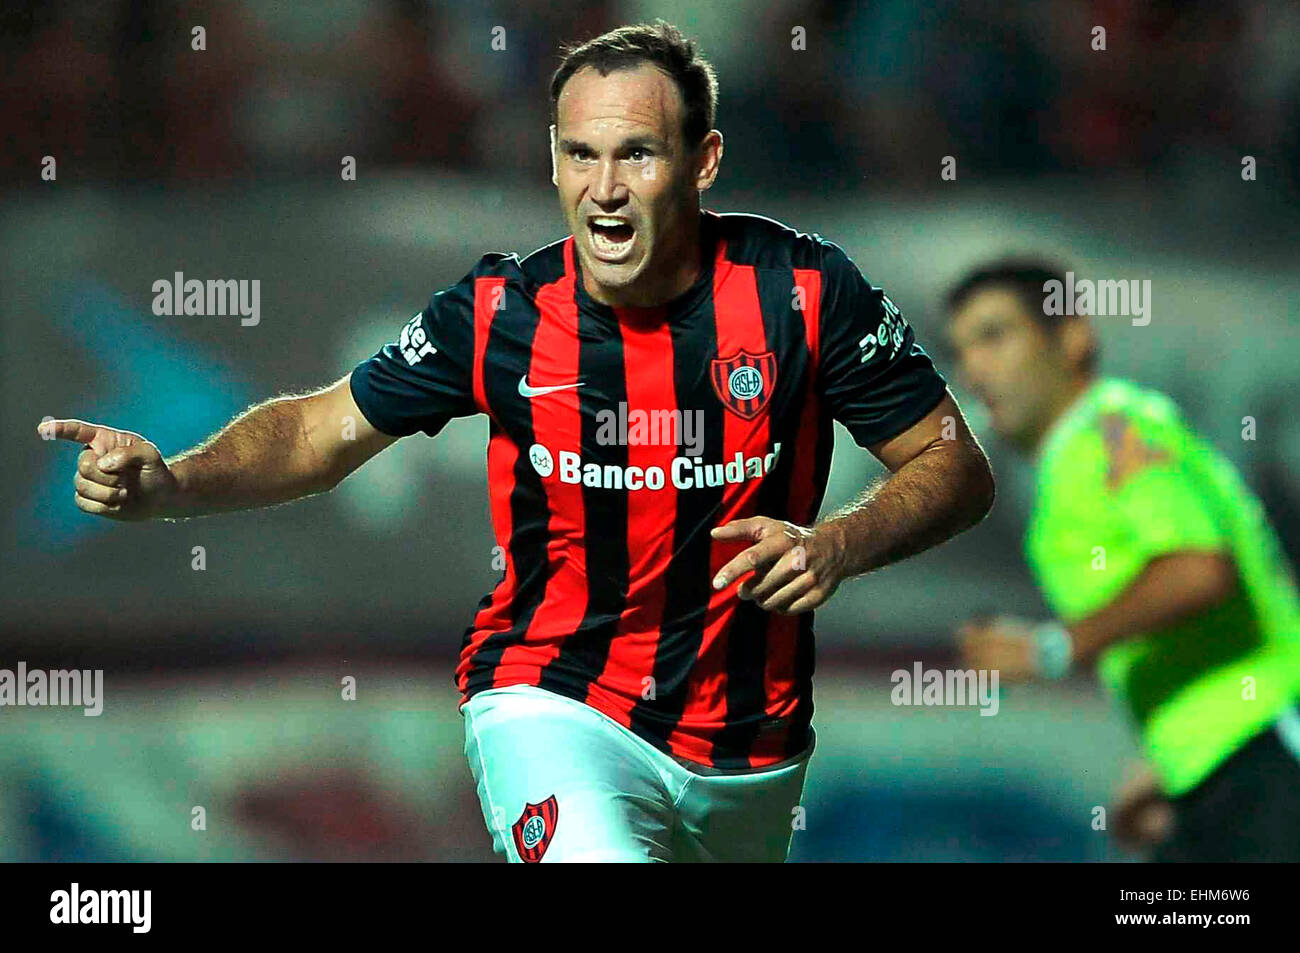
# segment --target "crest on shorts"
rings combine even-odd
[[[513,839],[520,858],[526,863],[536,863],[540,861],[553,837],[558,816],[558,804],[556,795],[552,795],[539,804],[527,803],[518,819],[512,827]]]
[[[756,355],[742,349],[728,358],[714,359],[711,363],[711,381],[716,394],[727,408],[746,420],[755,418],[767,405],[776,381],[776,360],[772,351],[766,351]]]

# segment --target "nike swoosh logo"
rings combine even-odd
[[[531,399],[558,391],[583,386],[581,381],[568,384],[534,387],[528,384],[526,374],[519,380],[518,391],[521,396]]]

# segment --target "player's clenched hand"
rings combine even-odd
[[[720,590],[747,573],[753,574],[739,586],[738,594],[741,598],[754,600],[763,610],[792,615],[813,610],[830,598],[843,578],[842,562],[839,551],[828,538],[812,529],[766,517],[759,516],[734,521],[712,529],[711,534],[715,540],[746,540],[754,543],[723,567],[713,580],[713,587]]]
[[[78,457],[74,484],[76,505],[85,512],[121,521],[134,521],[149,519],[157,503],[176,490],[176,481],[156,446],[138,434],[72,419],[43,421],[38,427],[38,433],[45,439],[61,439],[83,444],[86,448]]]
[[[998,670],[1000,678],[1021,681],[1034,677],[1037,671],[1033,654],[1032,625],[1026,621],[1005,616],[968,621],[957,630],[957,641],[966,666],[973,669]]]

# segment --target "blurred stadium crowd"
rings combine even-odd
[[[556,63],[557,39],[577,40],[654,15],[693,24],[721,78],[720,125],[748,160],[727,171],[736,184],[815,190],[877,184],[920,187],[933,180],[932,166],[916,158],[959,150],[963,166],[985,177],[1134,170],[1185,179],[1247,144],[1277,159],[1276,172],[1300,190],[1300,10],[1291,4],[1202,0],[1051,0],[1021,4],[962,0],[851,2],[784,0],[769,3],[606,0],[574,7],[518,0],[467,5],[425,0],[322,0],[307,7],[270,0],[234,0],[221,4],[160,0],[14,0],[1,12],[0,35],[10,79],[3,87],[4,171],[28,168],[48,149],[75,159],[80,179],[212,183],[281,175],[297,177],[314,161],[326,168],[344,151],[367,164],[541,176],[549,160],[534,130],[545,123],[545,84]],[[808,55],[791,57],[791,30],[805,27]],[[477,55],[502,27],[506,55]],[[196,57],[189,44],[194,26],[206,29],[206,50]],[[1097,23],[1107,27],[1104,59],[1089,33]]]

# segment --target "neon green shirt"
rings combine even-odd
[[[1232,556],[1241,582],[1232,599],[1180,624],[1112,644],[1098,656],[1097,675],[1135,722],[1144,752],[1169,796],[1190,791],[1229,755],[1277,718],[1283,708],[1300,696],[1300,604],[1294,578],[1260,504],[1228,461],[1188,427],[1171,399],[1119,379],[1099,379],[1053,425],[1037,452],[1037,498],[1025,541],[1028,560],[1051,609],[1066,624],[1104,608],[1126,589],[1154,556],[1181,551],[1213,551]]]

